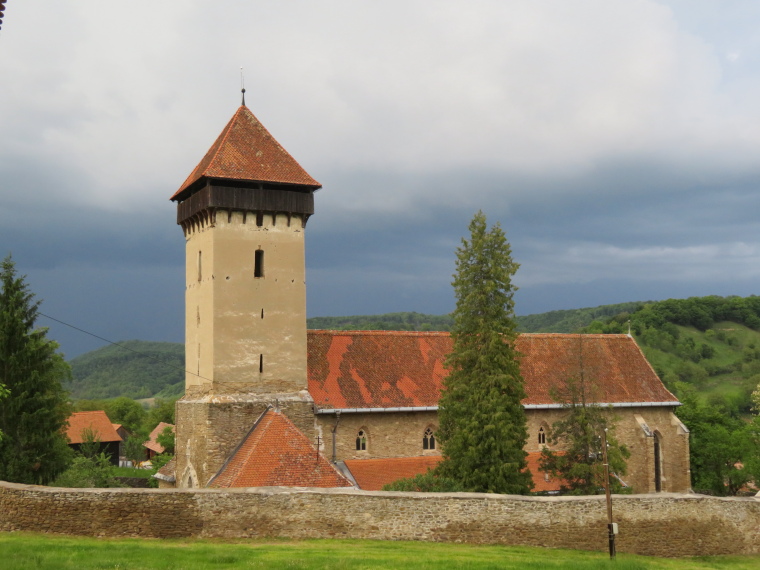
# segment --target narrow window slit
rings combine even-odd
[[[261,249],[257,249],[255,252],[255,257],[254,278],[260,278],[264,277],[264,251]]]

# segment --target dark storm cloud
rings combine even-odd
[[[122,4],[88,0],[65,4],[52,0],[17,2],[12,25],[3,29],[0,65],[0,253],[11,252],[50,314],[113,340],[138,337],[181,341],[183,322],[184,241],[168,198],[197,163],[239,104],[238,65],[246,65],[247,103],[277,139],[324,186],[307,229],[308,309],[310,316],[405,311],[444,313],[454,308],[450,284],[455,251],[474,212],[480,209],[505,228],[518,263],[518,312],[525,313],[635,300],[706,294],[748,294],[760,289],[760,242],[757,238],[760,70],[757,2],[579,0],[573,3],[529,0],[455,2],[391,1],[375,5],[338,0],[265,6],[221,0],[212,6],[193,0]],[[52,330],[70,356],[99,343],[54,323]],[[126,17],[145,9],[152,15],[137,26],[123,26]]]

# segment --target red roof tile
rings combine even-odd
[[[563,479],[552,479],[546,474],[539,469],[539,459],[542,453],[538,452],[528,453],[526,460],[528,469],[531,472],[533,481],[533,492],[559,492]]]
[[[175,425],[164,422],[160,422],[152,432],[150,433],[148,441],[144,442],[143,446],[152,451],[159,454],[164,452],[165,448],[157,442],[157,437],[166,429],[164,428],[170,427],[173,433],[175,430]]]
[[[268,182],[306,186],[316,190],[321,187],[272,136],[247,107],[241,105],[204,157],[173,196],[171,200],[181,200],[185,198],[184,193],[194,183],[204,177],[229,180]]]
[[[347,460],[344,462],[360,489],[365,490],[381,490],[386,485],[403,478],[408,478],[425,473],[429,470],[435,468],[442,458],[441,456],[421,456],[417,457],[407,457],[376,459]],[[560,487],[560,480],[547,480],[545,474],[538,469],[540,453],[535,452],[528,454],[527,465],[533,477],[534,491],[543,492],[558,491]]]
[[[324,487],[352,487],[351,483],[335,469],[333,465],[318,453],[307,437],[282,413],[269,409],[258,420],[251,431],[211,482],[209,486],[222,488],[235,487],[283,486]]]
[[[452,346],[450,334],[443,332],[369,331],[308,331],[308,389],[319,408],[375,408],[436,406],[446,371],[444,361]],[[527,405],[556,404],[551,395],[552,387],[561,388],[568,378],[578,378],[582,369],[585,377],[593,382],[597,390],[595,401],[602,403],[634,403],[677,402],[676,398],[665,388],[633,339],[625,335],[527,334],[522,334],[517,339],[516,348],[522,354],[521,365],[527,396],[523,403]]]
[[[92,430],[96,440],[104,443],[106,442],[123,441],[119,435],[108,417],[104,411],[89,411],[87,412],[77,412],[72,414],[68,419],[68,426],[66,430],[66,434],[71,444],[80,444],[84,442],[83,434],[87,429]]]
[[[400,479],[413,477],[419,474],[424,474],[429,470],[435,468],[442,458],[441,456],[419,456],[415,457],[406,457],[375,459],[365,459],[345,460],[344,462],[360,489],[377,491],[382,490],[384,486]]]

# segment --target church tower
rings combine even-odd
[[[307,392],[305,259],[304,234],[307,220],[314,211],[314,192],[321,187],[271,135],[245,105],[240,106],[210,149],[171,199],[177,202],[178,221],[186,239],[186,394],[177,404],[176,474],[178,487],[206,486],[269,404],[279,407],[309,438],[315,433],[311,398]]]

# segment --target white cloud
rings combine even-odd
[[[722,83],[720,58],[708,42],[682,29],[670,8],[648,0],[536,0],[453,2],[391,1],[373,5],[348,1],[259,3],[136,0],[127,4],[82,0],[64,5],[54,0],[30,0],[12,7],[2,38],[9,56],[0,61],[0,75],[13,78],[13,88],[0,94],[0,106],[12,112],[0,118],[0,128],[11,135],[0,142],[4,154],[36,153],[41,162],[56,160],[80,166],[90,179],[71,200],[113,208],[126,208],[125,192],[137,200],[154,197],[155,187],[164,187],[167,198],[204,153],[236,106],[239,65],[247,66],[248,103],[281,142],[319,178],[319,173],[334,169],[383,169],[417,173],[468,167],[553,175],[586,171],[607,158],[628,155],[653,157],[692,168],[747,168],[760,150],[756,104],[760,89],[756,82],[738,92]],[[389,189],[387,205],[399,198]]]

